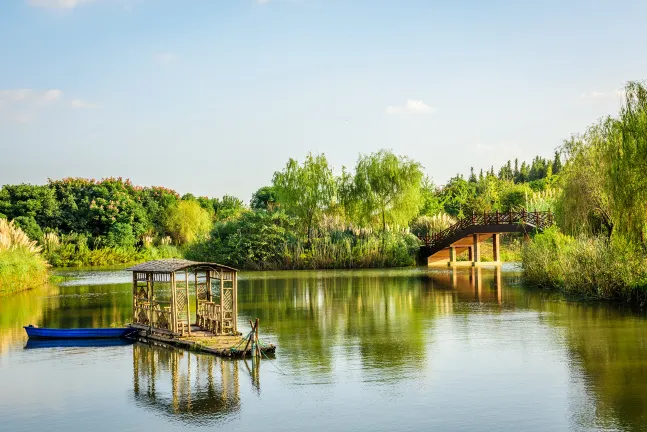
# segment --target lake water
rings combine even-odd
[[[260,317],[261,339],[278,345],[276,357],[256,364],[248,360],[230,360],[142,344],[94,347],[31,347],[21,326],[28,324],[57,327],[103,327],[125,324],[131,315],[130,274],[122,271],[84,271],[64,273],[71,278],[60,284],[0,299],[0,431],[155,431],[231,429],[237,431],[410,431],[437,430],[474,431],[647,430],[647,321],[643,315],[606,305],[569,303],[556,296],[520,287],[520,274],[512,265],[498,272],[494,269],[448,271],[422,268],[394,270],[241,273],[239,280],[239,324]]]

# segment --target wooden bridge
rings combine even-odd
[[[481,264],[481,242],[493,237],[493,261],[487,264],[500,264],[500,235],[504,233],[523,233],[526,237],[529,232],[541,231],[553,224],[553,216],[551,212],[529,212],[525,210],[515,212],[500,212],[477,214],[463,218],[448,228],[431,236],[427,235],[419,237],[424,244],[419,250],[419,264],[447,265],[451,266],[458,265],[457,256],[466,251],[469,253],[469,261],[463,263],[475,266]]]

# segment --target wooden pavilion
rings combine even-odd
[[[196,335],[205,336],[238,335],[237,320],[237,269],[216,263],[198,262],[181,259],[163,259],[139,264],[128,268],[133,274],[133,320],[132,327],[152,333],[156,333],[169,336],[191,336],[192,332]],[[189,293],[195,291],[195,301],[192,306]],[[192,313],[195,313],[195,321],[192,323]]]

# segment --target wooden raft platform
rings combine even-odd
[[[242,358],[254,356],[250,345],[245,351],[247,339],[239,333],[236,335],[222,335],[218,336],[195,325],[191,326],[191,336],[175,336],[169,333],[156,331],[155,329],[151,332],[149,327],[138,324],[131,324],[130,327],[140,330],[129,337],[141,342],[147,343],[153,341],[172,346],[196,352],[208,353],[222,357],[235,358]],[[265,355],[273,355],[276,350],[276,346],[272,344],[260,346],[261,353]]]

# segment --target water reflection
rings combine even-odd
[[[202,425],[219,423],[240,410],[239,361],[229,361],[212,356],[194,354],[190,352],[167,347],[137,343],[133,347],[133,397],[138,405],[183,422]]]
[[[106,407],[130,413],[120,418],[122,430],[135,429],[138,421],[163,430],[226,423],[249,428],[263,414],[269,431],[284,418],[279,402],[300,408],[289,414],[302,431],[313,417],[320,427],[335,416],[350,418],[363,414],[371,403],[384,407],[373,415],[391,428],[391,418],[412,429],[427,429],[430,421],[464,422],[465,430],[514,429],[511,418],[518,420],[517,426],[555,422],[557,429],[640,431],[647,422],[647,324],[644,315],[605,304],[568,303],[555,294],[520,287],[519,272],[487,268],[251,273],[241,275],[239,291],[239,323],[259,316],[262,340],[278,344],[275,366],[262,360],[264,387],[260,395],[260,367],[252,362],[226,360],[162,347],[139,344],[125,347],[75,349],[61,346],[24,350],[27,339],[22,326],[28,324],[57,327],[103,327],[127,323],[132,313],[129,283],[120,284],[112,273],[104,285],[95,271],[90,285],[81,280],[65,286],[52,286],[0,299],[0,381],[10,397],[0,398],[0,411],[9,430],[28,423],[45,430],[51,422],[37,419],[30,403],[20,404],[37,398],[61,405],[39,410],[42,419],[55,418],[53,430],[75,430],[75,411],[91,417],[100,416]],[[475,395],[478,402],[471,405],[474,421],[456,413]],[[98,384],[92,388],[74,385],[96,379]],[[358,429],[368,429],[366,419],[352,424]],[[324,409],[333,410],[334,416],[321,417]],[[98,403],[103,393],[111,396]]]

